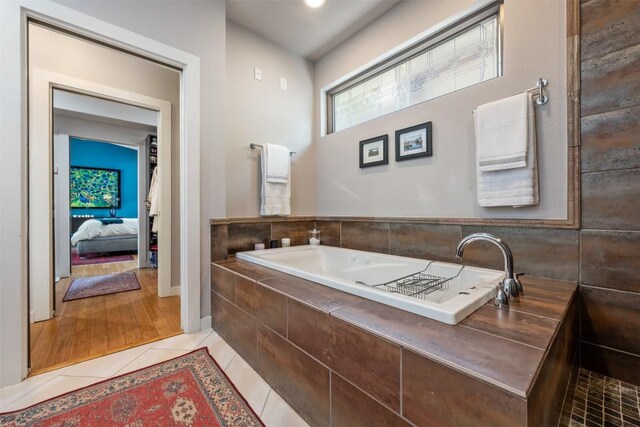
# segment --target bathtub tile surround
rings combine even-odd
[[[287,336],[287,298],[282,294],[257,285],[255,281],[250,280],[240,276],[236,276],[235,290],[235,301],[236,305],[257,320],[281,335]]]
[[[466,324],[451,326],[240,260],[228,260],[212,264],[212,270],[225,269],[236,275],[234,301],[230,301],[214,290],[224,288],[212,284],[212,307],[238,316],[214,316],[213,327],[240,354],[253,354],[244,347],[257,347],[257,372],[311,425],[364,425],[372,419],[385,420],[385,425],[446,425],[473,420],[473,425],[542,426],[555,424],[559,416],[577,348],[576,335],[569,333],[577,328],[577,285],[550,279],[523,277],[524,287],[530,291],[510,313],[487,305],[469,317]],[[244,303],[243,289],[248,287],[248,274],[254,277],[274,277],[255,280],[251,289],[286,297],[287,328],[277,332],[255,316],[283,305],[272,300],[254,299],[249,309],[254,316],[237,306]],[[535,315],[540,302],[551,305],[546,318]],[[508,402],[509,411],[496,411],[496,402]],[[465,411],[450,411],[464,401]],[[243,323],[242,327],[225,325],[226,322]],[[212,271],[212,278],[226,277]]]
[[[341,227],[341,247],[346,248],[381,253],[389,253],[389,224],[385,222],[359,221],[357,222],[342,222]]]
[[[294,222],[276,222],[272,223],[271,239],[281,240],[283,238],[290,238],[292,246],[309,244],[308,243],[309,236],[308,231],[314,229],[315,225],[315,221],[298,221]]]
[[[257,337],[258,357],[257,371],[287,402],[291,402],[296,411],[311,425],[329,425],[330,415],[330,373],[329,369],[282,337],[260,323]]]
[[[341,245],[341,223],[338,221],[328,221],[316,220],[316,229],[320,230],[322,238],[321,243],[322,245],[340,247]]]
[[[462,238],[462,234],[461,227],[453,225],[410,223],[389,223],[389,240],[390,248],[389,253],[395,255],[421,259],[427,259],[436,261],[455,262],[459,262],[450,248],[455,248]],[[428,246],[424,242],[429,242]]]

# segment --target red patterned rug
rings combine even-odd
[[[87,265],[108,263],[130,261],[134,260],[134,256],[130,254],[126,254],[112,255],[102,256],[99,254],[89,254],[85,257],[81,257],[76,251],[72,251],[71,256],[71,266]]]
[[[24,426],[214,426],[263,426],[263,424],[204,347],[180,357],[71,392],[18,411],[0,414],[0,425],[13,427]]]
[[[68,301],[105,295],[141,289],[141,287],[134,271],[97,276],[78,278],[74,279],[68,289],[63,299],[64,302]]]

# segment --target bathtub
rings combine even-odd
[[[493,298],[498,283],[504,276],[504,272],[449,263],[394,256],[326,246],[298,246],[237,253],[237,258],[293,275],[310,281],[446,323],[455,325]]]

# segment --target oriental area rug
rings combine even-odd
[[[205,348],[201,348],[183,356],[74,391],[15,412],[0,414],[0,425],[13,427],[24,426],[168,426],[263,426],[263,424]]]
[[[66,293],[63,299],[64,302],[68,301],[105,295],[141,289],[141,287],[134,271],[128,271],[128,272],[105,275],[77,278],[73,280]]]

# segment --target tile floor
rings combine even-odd
[[[567,423],[568,427],[640,427],[640,388],[630,384],[583,369],[579,370],[570,417]]]
[[[307,426],[303,419],[294,411],[289,406],[215,331],[210,329],[192,334],[183,334],[53,371],[31,377],[16,385],[0,388],[0,413],[20,409],[81,387],[176,357],[200,347],[206,346],[211,354],[253,409],[267,426]]]

